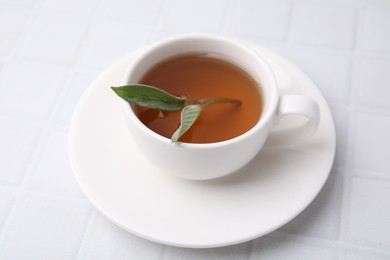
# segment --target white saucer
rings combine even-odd
[[[335,134],[334,125],[328,105],[320,92],[310,79],[292,64],[269,50],[259,47],[255,47],[258,51],[269,63],[274,70],[281,89],[281,93],[301,93],[312,97],[319,102],[321,109],[321,122],[318,132],[309,140],[302,145],[288,148],[271,148],[266,145],[257,157],[247,166],[231,176],[211,181],[189,181],[172,177],[153,165],[139,152],[132,139],[125,124],[121,103],[111,92],[110,86],[120,84],[127,64],[137,53],[132,53],[118,61],[100,75],[91,85],[82,98],[76,110],[71,124],[69,136],[69,153],[74,174],[86,196],[99,211],[116,224],[132,233],[144,238],[164,244],[182,247],[203,248],[225,246],[247,241],[264,235],[282,226],[303,211],[319,192],[328,177],[333,162],[335,151]]]

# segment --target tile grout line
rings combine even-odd
[[[164,245],[164,249],[162,253],[161,259],[164,260],[169,260],[169,258],[168,258],[171,252],[173,247],[172,246]]]
[[[0,231],[0,245],[6,243],[5,235],[9,225],[10,219],[17,207],[21,199],[22,191],[24,187],[23,183],[28,173],[28,170],[31,166],[34,157],[36,157],[37,151],[41,145],[43,137],[43,128],[37,138],[36,143],[29,160],[24,170],[24,174],[18,186],[14,196],[14,200],[6,216],[2,227]],[[17,54],[21,45],[26,38],[28,33],[31,29],[31,25],[34,20],[35,16],[37,12],[40,1],[38,1],[31,9],[27,11],[28,13],[21,30],[20,34],[14,44],[14,46],[6,57],[4,62],[5,66],[4,65],[3,73],[13,61],[17,59]]]
[[[67,70],[64,78],[64,82],[71,80],[71,76],[77,71],[76,66],[77,57],[83,47],[86,38],[90,28],[90,25],[92,22],[90,17],[89,21],[89,25],[86,30],[77,49],[75,54],[75,58],[70,62],[59,62],[47,60],[38,60],[34,58],[22,57],[18,57],[18,53],[21,45],[27,36],[29,30],[31,30],[31,26],[28,27],[23,34],[23,35],[14,49],[12,54],[8,55],[8,61],[10,64],[11,60],[16,60],[20,59],[28,61],[38,62],[42,62],[46,64],[51,64],[64,66]],[[53,122],[54,115],[58,112],[59,107],[61,104],[68,90],[64,87],[66,84],[62,82],[56,101],[52,106],[51,111],[49,115],[46,119],[40,120],[36,120],[28,118],[13,116],[6,116],[0,115],[0,117],[14,118],[18,120],[23,120],[27,122],[31,122],[36,123],[40,125],[44,128],[55,126],[67,126],[67,124],[62,124],[57,122]],[[40,2],[37,2],[34,7],[34,10],[30,12],[30,20],[34,20],[38,16],[40,16],[40,6],[43,0],[40,0]]]
[[[55,103],[52,107],[51,112],[48,118],[46,127],[50,128],[51,127],[56,124],[55,120],[55,116],[58,112],[65,98],[66,94],[69,90],[65,87],[72,78],[78,69],[77,68],[78,57],[80,57],[80,53],[85,47],[87,37],[90,32],[93,25],[97,23],[98,19],[99,12],[102,7],[102,0],[100,0],[95,7],[95,11],[94,15],[89,18],[87,27],[76,50],[74,55],[74,59],[68,64],[69,66],[67,74],[63,83],[62,82],[62,87],[58,94],[58,96]]]
[[[96,25],[99,19],[98,19],[103,9],[103,2],[104,1],[100,0],[95,7],[94,15],[90,17],[88,23],[87,28],[75,53],[75,57],[71,63],[72,66],[71,73],[68,77],[67,81],[71,81],[71,75],[75,74],[77,66],[79,61],[81,51],[85,48],[87,41],[87,36],[91,31],[94,25]],[[88,199],[85,199],[90,207],[90,215],[87,221],[86,227],[84,228],[83,235],[81,238],[75,253],[75,259],[82,259],[83,248],[84,248],[90,232],[90,228],[96,218],[96,211],[91,205]],[[49,122],[48,127],[52,127],[55,123],[55,116],[59,110],[67,92],[67,89],[63,88],[63,90],[60,94],[49,118],[48,121]]]
[[[149,40],[154,39],[156,38],[158,33],[163,31],[162,29],[164,26],[164,21],[167,14],[172,3],[166,0],[163,0],[162,7],[161,5],[160,12],[157,19],[156,20],[156,26],[154,26],[154,27],[151,34],[149,38]]]
[[[81,51],[86,48],[88,33],[89,35],[92,30],[93,26],[97,24],[99,15],[102,10],[103,6],[102,1],[104,0],[96,0],[98,1],[95,7],[95,11],[93,15],[92,16],[88,18],[87,23],[86,29],[82,37],[78,46],[75,51],[74,58],[70,63],[69,63],[74,72],[74,69],[75,71],[78,66]]]
[[[356,98],[356,76],[358,72],[357,70],[358,68],[358,43],[357,43],[359,36],[359,25],[361,20],[360,15],[360,11],[361,7],[359,4],[355,10],[354,33],[353,31],[354,44],[352,48],[352,54],[353,52],[352,61],[350,74],[349,81],[349,87],[348,104],[353,108],[357,107],[356,106],[355,102]]]
[[[25,117],[12,116],[0,115],[0,119],[3,120],[12,121],[14,122],[25,123],[37,126],[43,129],[43,128],[51,126],[51,127],[62,128],[68,128],[68,124],[66,123],[56,122],[50,123],[46,121],[48,120],[38,120],[32,119]]]
[[[5,183],[0,183],[0,192],[2,192],[2,191],[11,193],[13,195],[17,193],[18,189],[18,187],[11,184]],[[1,226],[0,228],[0,235],[1,233]]]
[[[294,20],[295,22],[294,16],[297,12],[297,7],[298,3],[297,0],[292,0],[291,3],[290,11],[289,16],[289,24],[287,36],[285,42],[284,40],[285,46],[285,50],[288,58],[291,59],[291,58],[293,54],[293,49],[295,48],[294,37],[294,31],[296,30],[295,28],[296,26]]]
[[[23,21],[22,24],[21,28],[14,41],[8,52],[9,53],[1,57],[2,66],[0,72],[0,87],[1,89],[1,84],[2,78],[5,74],[8,69],[9,65],[13,63],[18,58],[17,54],[21,45],[26,37],[27,37],[27,33],[30,31],[32,22],[34,19],[37,7],[39,2],[34,6],[27,10],[23,9],[26,13],[26,16]],[[14,8],[18,9],[17,7],[13,6],[11,7]]]
[[[255,241],[256,239],[253,239],[248,242],[246,243],[248,243],[248,247],[247,251],[248,251],[246,255],[247,256],[247,260],[251,260],[252,259],[255,245]],[[262,238],[257,238],[257,239],[261,239]]]
[[[370,176],[372,175],[356,174],[351,174],[349,175],[353,176],[366,179],[369,180],[383,182],[389,184],[390,184],[390,181],[389,176],[384,175],[387,173],[384,171],[380,171],[373,169],[369,169],[354,167],[353,168],[351,167],[335,165],[335,166],[332,167],[332,170],[335,170],[340,172],[344,172],[352,170],[359,172],[364,172],[368,171],[376,173],[378,175]]]
[[[324,247],[324,246],[330,249],[334,249],[335,251],[336,252],[340,245],[340,241],[338,240],[322,238],[310,236],[299,234],[285,232],[276,230],[269,234],[273,237],[279,238],[277,237],[294,238],[299,239],[301,243],[302,242],[306,243],[308,242],[319,247]]]
[[[8,227],[10,220],[15,213],[18,206],[23,199],[24,196],[27,191],[27,187],[29,183],[32,176],[29,174],[43,148],[46,142],[51,129],[54,125],[49,123],[45,123],[42,127],[41,132],[38,137],[36,143],[35,148],[34,148],[29,161],[26,166],[24,171],[24,175],[17,190],[15,195],[15,199],[5,219],[4,224],[1,230],[0,237],[0,244],[6,244],[7,237],[6,235]]]
[[[344,175],[343,208],[342,206],[340,225],[339,238],[344,242],[343,247],[345,250],[345,245],[348,244],[348,221],[350,209],[351,199],[353,173],[354,169],[353,163],[354,159],[354,150],[356,138],[356,124],[357,116],[356,112],[359,112],[360,108],[359,109],[356,103],[357,95],[357,84],[356,79],[358,74],[359,62],[359,58],[358,43],[359,33],[358,29],[361,22],[361,10],[362,6],[361,3],[357,3],[356,15],[355,20],[355,26],[354,37],[355,43],[353,51],[353,59],[352,68],[350,73],[349,84],[350,82],[349,91],[349,98],[348,102],[351,109],[348,112],[349,118],[347,142],[347,146],[351,152],[346,157],[346,172]]]
[[[54,199],[58,201],[66,200],[77,203],[88,203],[89,206],[90,202],[84,197],[71,197],[61,194],[54,193],[46,191],[36,190],[38,189],[34,189],[32,190],[28,190],[27,192],[32,195],[52,199]],[[0,191],[3,190],[9,190],[10,192],[15,194],[19,192],[19,187],[9,185],[9,184],[0,183]]]
[[[338,226],[337,238],[339,242],[338,254],[341,260],[345,258],[345,244],[346,246],[345,230],[346,222],[345,224],[346,215],[348,214],[349,210],[345,210],[348,209],[349,203],[348,197],[350,193],[350,185],[348,176],[344,173],[341,177],[342,179],[341,196],[340,211],[339,217]]]
[[[342,200],[340,214],[340,218],[338,230],[338,237],[339,241],[333,240],[335,247],[339,247],[342,252],[341,256],[345,256],[345,248],[352,247],[365,249],[367,248],[348,244],[347,239],[347,228],[350,199],[351,199],[351,180],[356,177],[352,172],[354,170],[353,163],[353,153],[346,156],[346,167],[334,167],[343,169],[344,173],[343,175]],[[22,180],[19,188],[17,188],[17,196],[21,193],[20,197],[22,197],[22,187],[25,188],[30,178],[26,176],[30,170],[29,170],[35,159],[41,150],[49,131],[53,126],[56,127],[56,125],[53,121],[56,113],[63,99],[67,89],[62,88],[59,92],[58,98],[54,105],[52,110],[46,122],[37,122],[42,125],[42,130],[38,137],[30,159],[22,176]],[[351,115],[355,112],[361,112],[362,110],[355,106],[356,98],[354,95],[349,95],[348,108],[348,117],[349,121],[348,128],[348,138],[347,143],[350,144],[355,140],[355,133],[353,130],[356,123],[356,115]],[[343,50],[350,52],[353,57],[353,63],[351,67],[350,77],[348,81],[350,85],[349,90],[356,94],[356,89],[352,90],[353,87],[357,87],[352,84],[357,73],[356,67],[358,55],[363,52],[356,50],[357,40],[355,37],[354,42],[353,51]],[[289,49],[290,54],[295,46],[292,35],[293,33],[293,23],[292,21],[289,31],[287,39],[279,42],[286,44]],[[75,71],[76,58],[83,48],[83,44],[81,43],[77,51],[76,57],[70,65],[71,67],[66,77],[69,81],[70,76]],[[88,231],[85,231],[76,256],[78,258],[83,256],[82,246],[88,241]],[[86,229],[88,229],[96,214],[93,209],[88,220]],[[158,23],[152,34],[156,34],[163,27],[162,23]],[[163,21],[167,11],[167,7],[163,6],[160,15]],[[164,260],[167,254],[165,253],[172,250],[167,246],[163,255]],[[293,16],[293,4],[296,5],[297,1],[293,1],[291,5],[291,16]],[[252,254],[254,243],[252,239],[251,243],[252,250],[249,250],[249,258]],[[91,25],[92,25],[92,20],[83,38],[84,40]],[[7,216],[3,227],[5,227],[9,221]],[[1,231],[0,233],[0,241],[4,240]],[[14,206],[15,202],[12,202],[12,209]],[[356,31],[358,27],[355,23],[355,27]],[[309,238],[306,236],[300,236],[304,238]],[[277,233],[286,234],[280,231]],[[9,58],[9,62],[14,59]],[[26,38],[24,34],[22,38]],[[337,48],[332,48],[330,49],[334,50]],[[15,120],[19,120],[19,118],[15,118]],[[369,113],[376,113],[372,111]],[[370,176],[369,179],[373,179]],[[11,209],[8,213],[10,214]]]
[[[62,87],[57,99],[51,110],[50,114],[46,120],[41,121],[24,118],[10,117],[5,116],[11,120],[24,121],[40,125],[41,131],[37,140],[29,161],[24,171],[24,175],[18,188],[15,188],[15,198],[9,211],[5,219],[0,235],[0,243],[5,245],[7,240],[7,235],[9,227],[9,223],[11,218],[14,214],[27,189],[26,188],[31,177],[28,173],[31,171],[31,168],[37,157],[41,151],[50,130],[54,126],[58,126],[53,121],[59,105],[63,99],[66,92],[66,88]],[[75,70],[76,59],[83,47],[87,33],[89,32],[91,27],[98,19],[96,14],[89,22],[88,28],[83,36],[82,42],[79,46],[75,55],[75,59],[73,59],[71,63],[67,63],[68,71],[64,81],[69,81],[70,77]],[[32,29],[29,25],[28,28],[24,28],[24,32],[19,40],[19,42],[13,50],[12,54],[8,55],[6,62],[10,63],[11,60],[15,60],[21,44],[27,36],[27,32]],[[34,20],[39,9],[40,3],[36,3],[34,10],[29,13],[29,20]],[[79,251],[83,244],[83,240],[77,252],[79,255]],[[25,24],[29,24],[26,17]],[[26,59],[35,61],[37,59]],[[56,62],[46,62],[51,63],[57,64]],[[60,125],[59,127],[68,127]]]
[[[218,34],[224,35],[228,33],[227,27],[228,23],[227,22],[230,12],[231,13],[230,9],[231,10],[233,4],[232,0],[226,0],[226,4],[223,7],[222,17],[219,22],[219,24],[216,31],[217,31]]]
[[[381,255],[389,257],[388,259],[390,259],[390,252],[389,250],[384,248],[370,247],[364,247],[350,243],[346,243],[348,244],[345,244],[343,249],[350,250],[357,250],[370,251],[376,254],[381,254]]]
[[[0,233],[0,245],[6,245],[12,217],[16,212],[18,206],[23,199],[24,195],[27,191],[27,187],[31,177],[29,174],[39,154],[42,150],[51,128],[55,125],[51,122],[54,116],[56,111],[55,107],[57,106],[62,95],[64,95],[64,86],[60,92],[59,90],[59,95],[47,119],[42,121],[26,119],[22,119],[15,117],[5,117],[15,120],[22,120],[32,122],[41,126],[41,133],[39,134],[34,148],[29,161],[26,165],[24,172],[24,174],[16,191],[12,205],[10,208],[6,217]],[[40,5],[43,0],[38,1],[29,13],[29,17],[26,19],[25,24],[20,37],[13,50],[7,57],[5,64],[8,65],[13,61],[18,59],[18,53],[21,45],[27,37],[28,33],[31,29],[31,25],[32,23],[39,13]],[[70,65],[68,64],[65,66],[68,70],[65,77],[66,81],[69,77]]]
[[[357,85],[356,81],[358,72],[359,60],[358,42],[359,36],[359,25],[361,21],[361,2],[355,4],[355,11],[354,34],[353,33],[354,44],[352,47],[352,58],[351,69],[349,77],[349,89],[348,102],[349,106],[348,113],[348,117],[347,146],[351,152],[346,155],[345,172],[343,175],[343,184],[342,203],[339,226],[339,239],[341,243],[340,252],[340,257],[344,258],[346,255],[346,247],[351,244],[348,241],[348,222],[351,202],[352,190],[352,181],[354,177],[353,173],[354,169],[353,163],[354,159],[354,151],[356,131],[356,121],[357,117],[356,112],[363,110],[356,105],[357,91]]]
[[[369,250],[374,252],[377,253],[390,255],[390,252],[387,252],[386,249],[382,248],[374,247],[364,247],[350,243],[343,243],[343,241],[339,240],[322,238],[304,235],[301,234],[291,233],[276,230],[268,234],[269,236],[279,238],[277,237],[296,238],[298,239],[302,242],[309,242],[320,247],[324,246],[335,249],[344,249],[349,248],[365,250]],[[345,254],[340,254],[343,255]]]
[[[27,36],[28,33],[31,29],[31,25],[33,21],[35,18],[35,14],[37,13],[37,9],[39,4],[39,1],[44,1],[42,0],[38,0],[38,1],[35,5],[35,6],[30,9],[24,11],[27,13],[25,18],[22,24],[22,27],[13,44],[12,43],[13,47],[10,48],[8,55],[4,55],[3,59],[5,67],[7,67],[6,65],[10,63],[18,57],[18,52],[21,45]]]
[[[38,138],[37,143],[24,172],[24,175],[21,181],[18,189],[15,195],[15,199],[5,219],[0,235],[0,246],[2,243],[2,245],[6,244],[7,234],[8,229],[10,228],[9,225],[13,215],[17,213],[14,212],[17,210],[18,206],[21,202],[26,191],[26,189],[29,179],[28,173],[29,173],[37,157],[43,148],[44,142],[46,138],[46,131],[44,130],[43,129]]]
[[[342,205],[340,214],[339,231],[338,236],[341,243],[341,255],[344,256],[345,252],[345,247],[348,243],[348,221],[350,209],[351,197],[351,191],[352,169],[353,169],[351,165],[352,156],[350,153],[346,158],[345,168],[343,176],[343,184],[342,201],[341,205]],[[348,135],[347,146],[354,138],[354,132],[355,126],[354,117],[349,114]]]
[[[18,42],[14,44],[14,47],[11,53],[7,57],[6,64],[7,70],[9,66],[12,63],[17,60],[21,60],[37,62],[42,62],[46,64],[51,64],[62,65],[66,70],[64,82],[69,78],[70,65],[66,63],[61,62],[57,62],[42,60],[44,61],[30,58],[20,57],[18,54],[20,50],[21,45],[26,39],[28,35],[29,31],[31,31],[31,25],[35,19],[39,16],[39,12],[41,4],[42,4],[43,0],[38,0],[35,4],[32,10],[30,10],[28,19],[26,18],[25,24],[22,30],[23,32],[19,38]],[[63,91],[64,87],[62,87],[58,95],[56,102],[52,106],[52,111],[46,119],[40,120],[36,120],[28,118],[13,116],[8,116],[0,115],[0,117],[13,118],[20,120],[24,120],[27,122],[32,122],[36,123],[40,125],[44,128],[48,127],[50,124],[48,119],[53,112],[53,108],[58,104],[58,99],[63,95]],[[61,84],[62,86],[65,84]]]
[[[342,174],[343,179],[342,194],[342,200],[340,212],[340,217],[338,234],[338,238],[340,242],[339,256],[342,258],[345,258],[345,248],[348,243],[348,221],[350,209],[351,195],[351,177],[353,156],[353,152],[349,153],[345,156],[345,168],[343,176]],[[352,57],[352,62],[350,65],[350,70],[348,84],[349,84],[348,89],[349,94],[347,102],[350,109],[348,111],[348,118],[347,141],[346,143],[347,147],[354,147],[350,144],[354,141],[355,128],[354,113],[355,110],[354,99],[356,89],[355,80],[357,72],[356,62],[357,50],[358,28],[360,17],[360,6],[357,2],[355,9],[354,34],[353,32],[354,45],[351,47]]]
[[[342,203],[341,208],[341,213],[340,213],[342,221],[340,221],[338,231],[339,229],[339,235],[338,248],[345,248],[346,243],[347,244],[345,236],[346,215],[348,211],[348,206],[344,206],[345,203],[349,204],[349,197],[351,186],[350,188],[350,183],[349,179],[353,177],[344,174],[343,177],[343,184],[344,182],[342,194],[344,203]],[[356,45],[357,43],[358,31],[357,21],[355,21],[354,45],[352,51],[347,50],[356,60],[357,54]],[[353,76],[356,72],[354,67],[350,73],[349,83],[350,85],[350,93],[352,90],[352,84]],[[289,49],[288,53],[291,54],[293,47],[291,38],[292,33],[290,33],[289,42]],[[348,109],[349,111],[348,115],[351,115],[351,111],[355,111],[355,105],[352,105],[352,108]],[[356,16],[356,20],[358,20],[358,16],[359,6],[355,8]],[[347,170],[353,169],[350,165],[351,161],[347,166]],[[355,129],[353,128],[350,122],[349,127],[349,132],[353,130],[350,129]],[[345,252],[341,252],[341,256],[343,256]],[[349,95],[349,97],[354,97],[354,95]],[[351,143],[351,139],[347,142]],[[293,22],[291,26],[293,29]],[[351,105],[347,106],[351,108]],[[349,162],[351,159],[349,157]],[[336,48],[331,48],[334,49]]]
[[[91,208],[90,216],[88,218],[86,227],[84,229],[83,235],[81,239],[80,240],[79,246],[75,254],[75,258],[76,260],[78,259],[82,260],[85,255],[84,251],[86,250],[84,248],[89,238],[89,236],[91,232],[91,225],[92,227],[97,217],[97,211],[93,208]]]
[[[323,48],[331,50],[335,50],[339,51],[350,52],[351,54],[355,54],[356,45],[357,43],[357,39],[358,23],[356,22],[357,12],[360,8],[361,6],[361,2],[347,3],[330,2],[322,0],[324,1],[317,2],[316,5],[322,5],[332,7],[336,6],[339,7],[346,7],[353,8],[355,12],[355,19],[353,31],[353,45],[349,47],[342,47],[327,45],[321,45],[317,43],[312,43],[298,42],[293,44],[298,46],[301,45],[309,47]],[[291,0],[294,1],[299,1],[299,3],[313,3],[312,1],[304,0]],[[387,54],[381,52],[380,55]],[[371,52],[374,54],[377,52]],[[352,51],[350,50],[353,49]]]

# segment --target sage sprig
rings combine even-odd
[[[141,84],[131,84],[129,85],[115,87],[111,87],[114,92],[120,97],[129,103],[144,107],[166,111],[176,111],[182,109],[180,125],[171,138],[172,143],[178,142],[179,138],[186,132],[188,131],[195,122],[204,108],[208,105],[222,103],[230,103],[240,105],[241,101],[236,99],[224,98],[215,98],[195,99],[189,100],[169,94],[168,92],[152,86]]]
[[[174,111],[182,109],[185,105],[186,101],[184,98],[177,97],[170,94],[162,90],[152,86],[140,84],[134,84],[130,85],[116,87],[112,87],[112,88],[116,94],[125,100],[130,103],[149,108],[162,110],[165,111]]]
[[[184,108],[181,113],[181,120],[179,128],[175,131],[171,138],[171,143],[177,142],[180,137],[191,127],[199,116],[202,109],[202,106],[198,105],[189,105],[185,107]]]

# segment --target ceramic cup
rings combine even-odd
[[[320,116],[318,103],[307,97],[298,95],[287,95],[279,96],[278,87],[274,74],[263,58],[257,53],[246,45],[234,40],[210,35],[187,35],[173,38],[154,44],[139,52],[130,64],[124,76],[123,85],[138,82],[147,71],[157,63],[175,55],[191,52],[206,53],[210,56],[225,60],[242,68],[258,82],[263,96],[264,107],[262,114],[257,123],[253,128],[241,135],[229,140],[213,143],[198,144],[186,143],[171,143],[170,139],[153,132],[140,121],[129,104],[123,101],[128,126],[135,142],[147,158],[165,172],[181,178],[196,180],[205,180],[218,178],[235,172],[253,159],[263,146],[274,125],[280,118],[291,115],[300,115],[307,118],[307,125],[299,130],[299,141],[310,137],[316,130],[319,123]],[[283,144],[286,140],[278,140]]]

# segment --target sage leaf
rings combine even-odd
[[[132,84],[123,86],[115,87],[110,88],[120,97],[130,103],[149,108],[162,110],[167,111],[174,111],[182,109],[185,105],[185,99],[170,94],[162,90],[152,86],[140,84]]]
[[[198,105],[191,105],[184,107],[184,108],[181,113],[181,123],[179,127],[172,136],[171,138],[171,142],[173,143],[177,142],[180,137],[192,126],[200,114],[201,111],[203,107]]]

